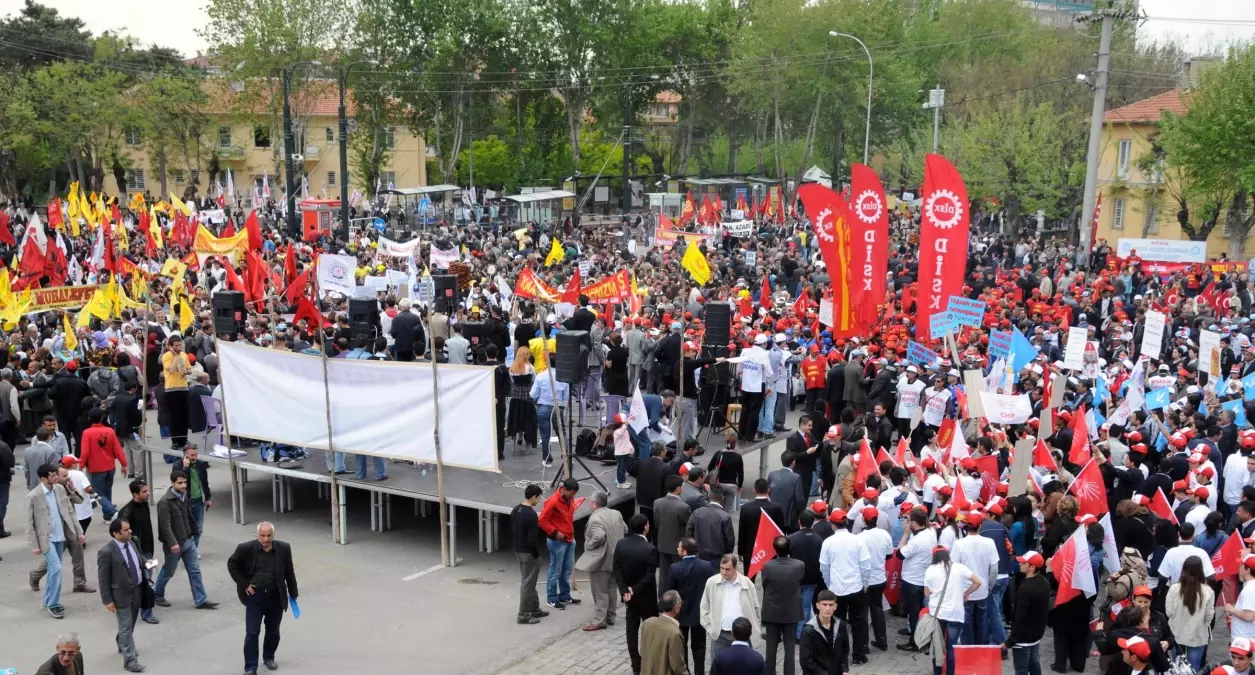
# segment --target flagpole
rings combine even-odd
[[[451,556],[450,539],[450,528],[453,524],[449,522],[448,506],[444,489],[442,453],[441,446],[439,402],[439,391],[437,375],[437,355],[435,351],[434,333],[431,327],[431,316],[434,310],[435,297],[427,310],[427,323],[428,353],[431,363],[434,419],[433,423],[434,445],[436,460],[437,494],[438,500],[438,514],[440,521],[441,551],[442,565],[446,567],[456,566],[456,560]]]
[[[148,375],[146,371],[147,367],[147,356],[149,344],[149,334],[148,325],[152,318],[152,304],[150,298],[146,298],[146,307],[142,327],[144,332],[141,362],[144,367],[141,383],[141,405],[140,438],[141,445],[147,445],[147,398],[149,391],[147,383]],[[144,479],[152,482],[152,460],[151,453],[145,451]]]
[[[320,299],[320,291],[316,272],[313,276],[315,306],[318,316],[317,334],[323,375],[325,412],[325,416],[327,432],[327,446],[328,460],[332,466],[330,477],[330,493],[332,517],[333,542],[344,545],[341,517],[342,504],[339,496],[340,485],[338,477],[335,471],[335,456],[332,428],[328,362],[326,350],[325,330],[323,324],[324,318],[321,310],[318,306]]]

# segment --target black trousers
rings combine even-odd
[[[495,407],[496,438],[497,442],[497,452],[499,460],[504,460],[505,434],[505,428],[506,406],[504,402],[498,402]]]
[[[877,645],[887,645],[886,622],[882,600],[886,583],[880,583],[868,587],[866,594],[867,605],[870,611],[872,634]]]
[[[868,640],[867,595],[863,590],[849,595],[838,596],[836,615],[850,625],[851,629],[852,652],[855,659],[866,659],[869,649]]]
[[[763,392],[751,392],[741,391],[742,409],[739,424],[739,432],[742,438],[748,442],[752,441],[758,432],[758,423],[765,396]]]
[[[284,611],[281,599],[277,590],[272,588],[266,591],[259,591],[247,597],[245,605],[246,611],[246,634],[244,644],[245,671],[256,671],[258,664],[258,641],[264,622],[265,636],[261,646],[261,657],[263,661],[273,660],[280,641],[280,625]]]
[[[795,663],[797,628],[797,623],[776,623],[764,622],[763,627],[766,634],[766,673],[772,673],[781,672],[785,675],[795,675]],[[782,671],[777,671],[776,665],[778,647],[783,640],[784,646],[784,662]]]
[[[632,672],[641,672],[641,657],[639,647],[639,633],[641,624],[644,620],[658,615],[658,607],[656,602],[651,598],[646,601],[637,601],[634,594],[632,602],[625,603],[626,640]]]
[[[189,420],[189,397],[186,389],[166,391],[163,401],[167,409],[167,416],[172,445],[175,449],[180,449],[186,444]]]
[[[704,675],[706,651],[707,634],[702,626],[698,624],[693,626],[679,626],[684,644],[684,656],[686,665],[689,665],[692,675]],[[691,662],[689,658],[690,652],[692,657]]]
[[[813,417],[818,413],[824,412],[825,403],[825,389],[821,388],[806,389],[805,406],[805,412]]]

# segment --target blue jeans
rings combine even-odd
[[[1005,594],[1010,582],[1009,577],[995,580],[992,584],[986,606],[984,634],[987,644],[996,645],[1003,645],[1006,641],[1006,635],[1002,607]]]
[[[103,516],[105,520],[111,520],[117,509],[112,502],[112,491],[115,472],[113,470],[106,472],[93,472],[88,474],[89,481],[94,492],[98,497],[100,501]]]
[[[554,539],[546,539],[549,556],[549,562],[547,576],[547,599],[549,603],[564,602],[571,600],[570,582],[574,561],[574,553],[575,547],[573,542],[560,542]]]
[[[955,659],[954,646],[961,643],[961,634],[965,625],[958,622],[954,622],[942,620],[938,620],[939,629],[944,631],[945,641],[945,673],[954,673],[954,663]],[[933,666],[934,675],[941,675],[942,671],[940,666]]]
[[[542,450],[542,457],[543,461],[547,462],[551,461],[550,446],[552,429],[551,427],[552,415],[554,407],[551,405],[537,405],[536,410],[538,430],[538,434],[540,438]]]
[[[345,453],[341,452],[336,452],[332,453],[324,453],[326,463],[326,467],[329,472],[334,470],[337,473],[345,473]],[[332,454],[334,454],[334,468],[333,465],[333,459]]]
[[[618,455],[616,458],[616,482],[620,484],[626,483],[627,479],[627,467],[629,455]]]
[[[170,548],[163,545],[164,553],[164,561],[159,573],[154,589],[155,596],[164,598],[166,586],[177,570],[178,565],[181,560],[188,576],[194,603],[197,607],[208,601],[201,574],[197,552],[197,543],[190,539],[181,544],[179,553],[173,553]]]
[[[965,616],[962,633],[962,643],[969,645],[986,645],[985,625],[987,608],[987,599],[969,600],[964,602]]]
[[[1041,670],[1039,658],[1040,643],[1027,647],[1015,647],[1011,650],[1012,654],[1014,675],[1041,675]]]
[[[44,551],[44,557],[47,564],[46,586],[43,598],[43,606],[47,608],[59,607],[63,572],[62,558],[66,545],[64,541],[50,542]]]
[[[797,630],[798,639],[800,640],[803,627],[813,616],[813,611],[814,597],[817,586],[812,584],[800,585],[802,608],[804,616],[802,621],[798,623]]]
[[[1184,652],[1189,662],[1196,672],[1201,670],[1207,646],[1188,647],[1178,645],[1184,648]]]
[[[377,456],[373,457],[374,471],[374,480],[382,480],[387,477],[385,462],[383,458]],[[360,454],[356,456],[356,477],[360,479],[366,479],[367,471],[368,456]]]
[[[188,498],[189,514],[192,521],[196,524],[197,532],[202,533],[204,528],[205,505],[203,499],[194,499]],[[190,538],[198,544],[200,536],[199,534]]]
[[[775,425],[775,403],[777,394],[774,390],[770,393],[765,395],[762,407],[759,415],[758,430],[760,434],[772,435]]]

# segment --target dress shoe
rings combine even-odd
[[[921,650],[912,643],[908,641],[897,645],[897,649],[908,652],[918,652]]]
[[[537,618],[543,618],[549,616],[550,612],[538,609],[531,612],[530,616]]]
[[[865,657],[854,657],[851,662],[855,665],[864,665],[868,663],[868,659]]]
[[[871,645],[882,651],[888,651],[888,644],[885,642],[872,642]]]
[[[898,630],[898,634],[902,636],[908,636],[908,637],[912,635],[912,633],[909,629],[905,628]]]
[[[540,622],[538,618],[534,616],[530,615],[529,616],[519,617],[517,619],[517,623],[525,625],[532,624],[536,624]]]
[[[7,531],[0,531],[0,539],[8,538],[8,537],[12,536],[12,533]]]
[[[210,601],[206,601],[194,608],[199,609],[211,610],[216,609],[219,605],[219,603]]]
[[[277,663],[272,659],[268,660],[264,660],[263,665],[269,670],[273,671],[278,669]]]
[[[124,669],[129,672],[138,673],[145,671],[145,667],[138,663],[134,663],[129,665],[124,666]]]
[[[154,605],[162,607],[169,607],[172,605],[162,596],[154,596]]]
[[[29,579],[29,584],[32,591],[38,593],[40,590],[40,578],[30,574]]]
[[[96,592],[96,589],[90,586],[83,584],[85,585],[76,586],[72,589],[74,593],[92,593]]]
[[[583,627],[583,631],[588,632],[593,632],[606,629],[608,624],[601,623],[599,624],[588,624]]]
[[[243,675],[257,675],[257,671],[255,670],[245,670],[244,672],[243,670]]]
[[[141,619],[146,623],[155,625],[161,623],[156,617],[151,614],[141,615]]]

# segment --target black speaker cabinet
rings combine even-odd
[[[453,314],[455,308],[460,301],[460,297],[457,277],[453,275],[432,275],[435,292],[434,308],[438,311],[448,314]]]
[[[703,343],[707,345],[726,347],[730,339],[732,306],[725,303],[712,303],[705,306],[703,312],[706,328]]]
[[[244,293],[237,291],[220,291],[213,294],[211,301],[214,331],[217,336],[234,336],[238,335],[246,319],[245,300]]]
[[[559,333],[556,337],[556,352],[553,356],[553,365],[557,381],[569,384],[579,384],[587,377],[590,337],[587,331],[567,331]]]

